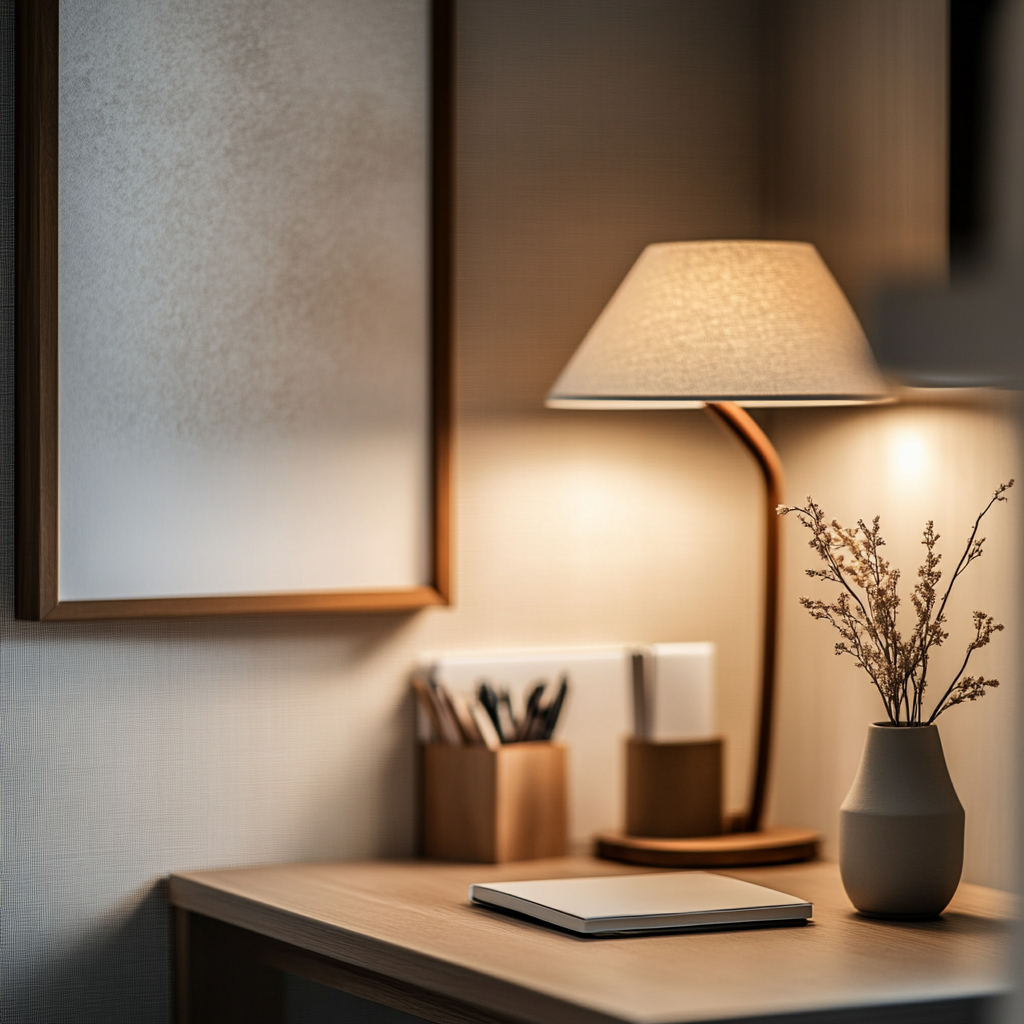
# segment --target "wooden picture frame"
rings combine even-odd
[[[312,613],[358,611],[403,611],[450,602],[451,355],[451,197],[453,0],[429,0],[429,201],[429,267],[427,335],[429,339],[429,497],[427,577],[414,585],[295,591],[287,587],[272,593],[252,592],[90,599],[60,596],[60,474],[58,442],[60,424],[58,278],[59,0],[25,0],[17,8],[16,131],[16,615],[29,620],[67,620],[266,613]]]

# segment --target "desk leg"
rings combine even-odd
[[[262,961],[260,937],[209,918],[175,908],[175,1024],[286,1024],[284,974]]]

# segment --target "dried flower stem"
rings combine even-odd
[[[778,506],[778,514],[795,513],[812,534],[809,545],[825,563],[825,569],[806,569],[806,575],[837,584],[843,589],[832,602],[802,597],[800,601],[813,617],[830,623],[842,638],[835,644],[835,655],[849,655],[866,671],[880,695],[891,723],[897,726],[931,724],[949,707],[982,697],[987,689],[1000,685],[997,680],[963,675],[974,652],[990,642],[992,634],[1005,628],[981,610],[973,612],[974,633],[959,670],[926,719],[923,707],[931,652],[946,640],[946,606],[955,582],[973,561],[982,556],[985,539],[977,537],[983,519],[996,502],[1006,501],[1005,493],[1014,483],[1013,479],[999,486],[977,518],[960,559],[940,599],[939,593],[941,555],[934,550],[939,539],[931,520],[924,527],[922,543],[927,552],[911,596],[917,621],[905,640],[898,628],[900,570],[891,568],[880,552],[886,544],[880,532],[880,518],[876,516],[869,525],[861,519],[853,529],[841,526],[836,520],[827,521],[824,512],[809,496],[806,507]]]

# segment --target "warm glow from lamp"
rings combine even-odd
[[[548,407],[597,408],[700,408],[704,403],[733,401],[743,406],[842,405],[887,401],[886,389],[860,325],[844,295],[812,244],[795,242],[707,241],[653,244],[644,250],[558,379],[547,398]]]
[[[929,476],[931,468],[931,450],[923,431],[905,426],[899,429],[889,441],[888,450],[888,468],[893,479],[904,484],[917,484],[923,482]]]
[[[808,243],[765,241],[707,241],[652,244],[642,253],[556,381],[547,398],[548,407],[574,409],[706,409],[734,433],[756,459],[764,477],[765,570],[764,635],[755,763],[749,809],[738,824],[747,837],[705,837],[697,861],[691,839],[675,850],[677,866],[765,863],[813,857],[818,837],[804,830],[777,830],[772,838],[762,834],[772,741],[779,588],[779,529],[776,508],[783,500],[783,474],[778,454],[760,427],[742,407],[866,404],[890,400],[865,336],[850,305],[814,247]],[[598,847],[611,857],[644,863],[643,838],[601,836]]]

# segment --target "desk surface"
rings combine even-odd
[[[964,884],[941,920],[912,923],[879,922],[856,916],[843,891],[835,865],[824,863],[723,871],[812,901],[815,919],[808,926],[622,938],[580,938],[469,905],[466,891],[471,882],[626,873],[637,869],[585,857],[495,866],[394,862],[292,865],[179,874],[170,878],[170,901],[178,907],[467,1004],[495,1016],[551,1024],[606,1024],[610,1021],[677,1022],[752,1019],[793,1012],[973,998],[1003,992],[1002,969],[1011,898],[994,890]]]

